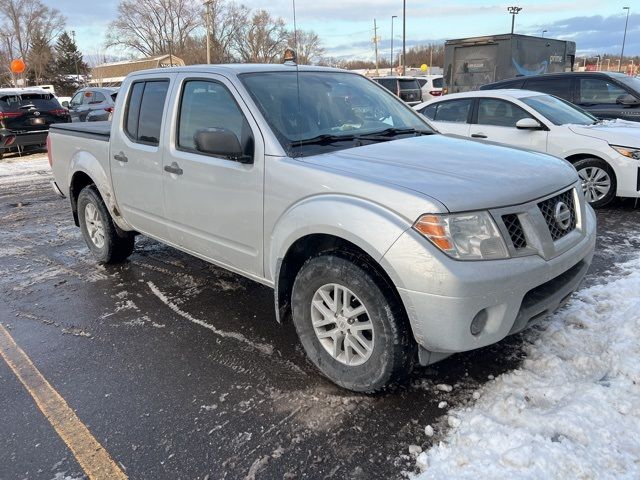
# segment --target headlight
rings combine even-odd
[[[509,258],[509,253],[501,234],[489,213],[485,211],[460,214],[438,215],[432,214],[422,215],[412,227],[423,235],[442,251],[451,257],[461,260],[477,260],[500,259]]]
[[[640,148],[629,147],[610,145],[612,148],[622,155],[629,158],[636,160],[640,160]]]

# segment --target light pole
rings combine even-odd
[[[403,35],[402,58],[402,75],[404,76],[406,73],[406,0],[403,0]]]
[[[544,38],[544,34],[548,31],[547,30],[543,30],[542,33],[541,37]]]
[[[620,72],[620,66],[621,66],[624,53],[626,38],[627,29],[630,10],[630,7],[626,6],[622,8],[624,9],[622,10],[627,10],[627,14],[626,19],[624,33],[622,47],[620,58],[619,67],[618,72]]]
[[[77,51],[74,55],[76,74],[76,78],[78,86],[80,83],[79,77],[78,62],[78,58]],[[71,30],[72,39],[73,43],[76,50],[77,50],[77,47],[75,43],[75,30]]]
[[[393,75],[393,64],[394,66],[393,57],[394,53],[393,46],[393,42],[394,38],[393,36],[394,24],[394,19],[398,18],[394,14],[391,18],[391,50],[390,71],[390,75]]]
[[[517,6],[510,6],[509,8],[508,6],[508,11],[512,16],[511,34],[515,33],[514,32],[515,20],[515,16],[524,8]]]

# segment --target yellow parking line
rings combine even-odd
[[[0,354],[33,398],[39,408],[56,431],[72,452],[80,465],[91,480],[125,480],[127,476],[112,459],[108,453],[80,420],[66,402],[49,383],[38,370],[25,353],[15,342],[4,326],[0,324]]]

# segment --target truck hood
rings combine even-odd
[[[561,189],[578,180],[575,169],[566,161],[545,154],[507,147],[493,145],[437,134],[403,139],[301,158],[304,162],[370,179],[379,183],[389,184],[411,190],[436,199],[453,212],[500,207],[528,202]]]
[[[606,141],[610,144],[631,147],[640,147],[640,122],[634,122],[618,119],[616,120],[606,120],[593,125],[569,125],[569,129],[577,134],[591,137]]]

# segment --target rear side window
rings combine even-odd
[[[434,88],[442,88],[443,86],[443,78],[441,77],[439,78],[437,78],[433,79],[432,83]]]
[[[126,109],[125,118],[125,131],[131,140],[140,143],[151,145],[158,145],[159,140],[165,100],[169,84],[168,80],[138,82],[133,84],[131,90]]]
[[[377,79],[378,83],[388,90],[395,94],[397,94],[397,84],[395,79]]]
[[[572,83],[571,78],[552,78],[546,79],[540,78],[538,79],[530,79],[525,81],[524,85],[524,89],[531,90],[556,96],[572,102],[572,91],[571,87]]]
[[[467,122],[472,105],[472,99],[461,99],[459,100],[452,100],[439,103],[436,111],[433,120],[438,121],[461,123],[465,123]]]
[[[91,103],[100,103],[106,101],[106,98],[102,93],[98,92],[94,92],[94,95]]]

